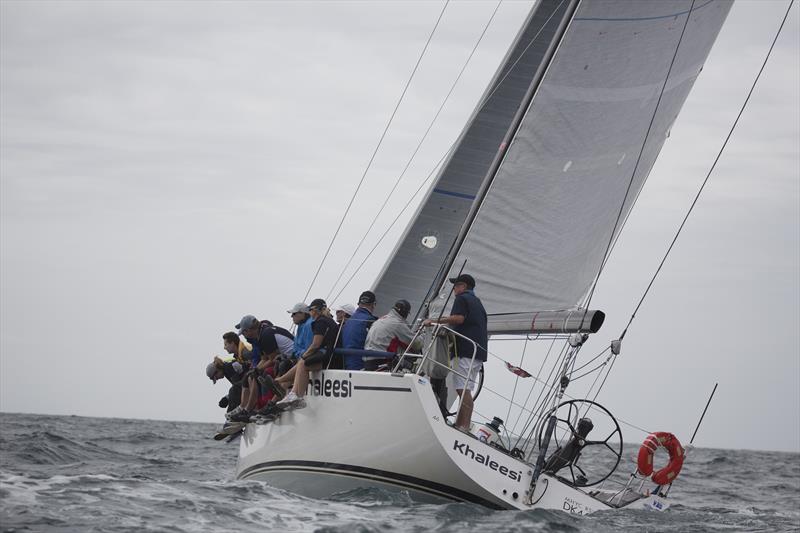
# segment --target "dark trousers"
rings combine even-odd
[[[228,393],[228,402],[227,411],[229,412],[239,406],[241,401],[242,388],[240,384],[236,384],[231,386]]]
[[[442,415],[446,417],[448,413],[448,407],[446,403],[447,399],[447,394],[446,379],[440,379],[430,378],[431,385],[434,393],[437,399],[440,410],[442,413]]]

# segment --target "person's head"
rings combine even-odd
[[[475,286],[475,279],[471,275],[467,274],[462,274],[455,278],[450,278],[449,281],[454,284],[453,287],[453,292],[457,295],[461,294],[467,290],[472,290]]]
[[[206,368],[206,372],[207,376],[214,384],[218,380],[224,378],[223,368],[223,364],[222,360],[217,357],[215,357],[213,362],[208,364]]]
[[[324,299],[318,298],[313,300],[309,306],[309,313],[313,319],[317,319],[318,317],[322,316],[327,309],[327,305]]]
[[[257,338],[260,327],[260,323],[256,317],[252,315],[245,315],[235,327],[239,330],[239,334],[244,335],[248,339]]]
[[[223,336],[223,345],[226,352],[232,354],[237,354],[240,341],[239,336],[234,332],[226,332]]]
[[[342,304],[335,308],[336,321],[341,324],[344,321],[352,316],[355,311],[355,307],[351,304]]]
[[[375,307],[376,301],[375,294],[371,291],[363,291],[360,296],[358,302],[359,307],[363,307],[373,311]]]
[[[299,325],[303,323],[308,319],[309,315],[309,310],[307,304],[300,302],[296,304],[291,309],[287,311],[291,316],[292,320],[295,325]]]
[[[401,299],[395,302],[393,309],[405,319],[409,315],[411,308],[411,304],[407,300]]]

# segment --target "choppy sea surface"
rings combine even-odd
[[[406,494],[375,490],[357,490],[324,500],[309,499],[256,481],[235,481],[234,472],[239,442],[227,443],[211,438],[219,426],[211,424],[0,413],[0,530],[5,531],[347,531],[557,531],[561,532],[632,531],[800,531],[800,454],[790,453],[696,448],[669,495],[673,505],[668,512],[636,511],[608,511],[582,517],[555,511],[494,511],[471,504],[424,505],[413,502]],[[635,447],[626,451],[626,458],[636,453]]]

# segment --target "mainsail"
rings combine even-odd
[[[536,5],[454,151],[374,288],[384,308],[397,298],[408,298],[416,308],[437,292],[444,279],[463,268],[478,279],[478,292],[489,314],[571,309],[580,303],[593,283],[611,242],[636,199],[731,7],[730,0],[676,0],[634,3],[629,0],[584,0],[569,2],[542,1]],[[496,100],[512,77],[516,82],[513,101],[502,100],[502,110]],[[485,135],[486,123],[493,123],[492,135]],[[539,55],[521,62],[536,47]],[[541,43],[546,31],[550,41]]]

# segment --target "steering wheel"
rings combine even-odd
[[[596,402],[585,399],[578,399],[563,402],[546,413],[537,435],[537,443],[540,450],[547,444],[552,456],[555,452],[575,439],[582,443],[579,455],[558,470],[568,467],[570,478],[562,478],[576,486],[591,486],[603,482],[615,471],[621,460],[623,445],[621,428],[612,414],[604,407]],[[592,410],[592,421],[593,427],[585,437],[581,438],[576,428],[578,421],[588,416]],[[556,418],[556,425],[548,443],[543,443],[547,421],[553,414]],[[600,437],[595,440],[589,440],[592,433]],[[576,475],[576,469],[580,475]]]

